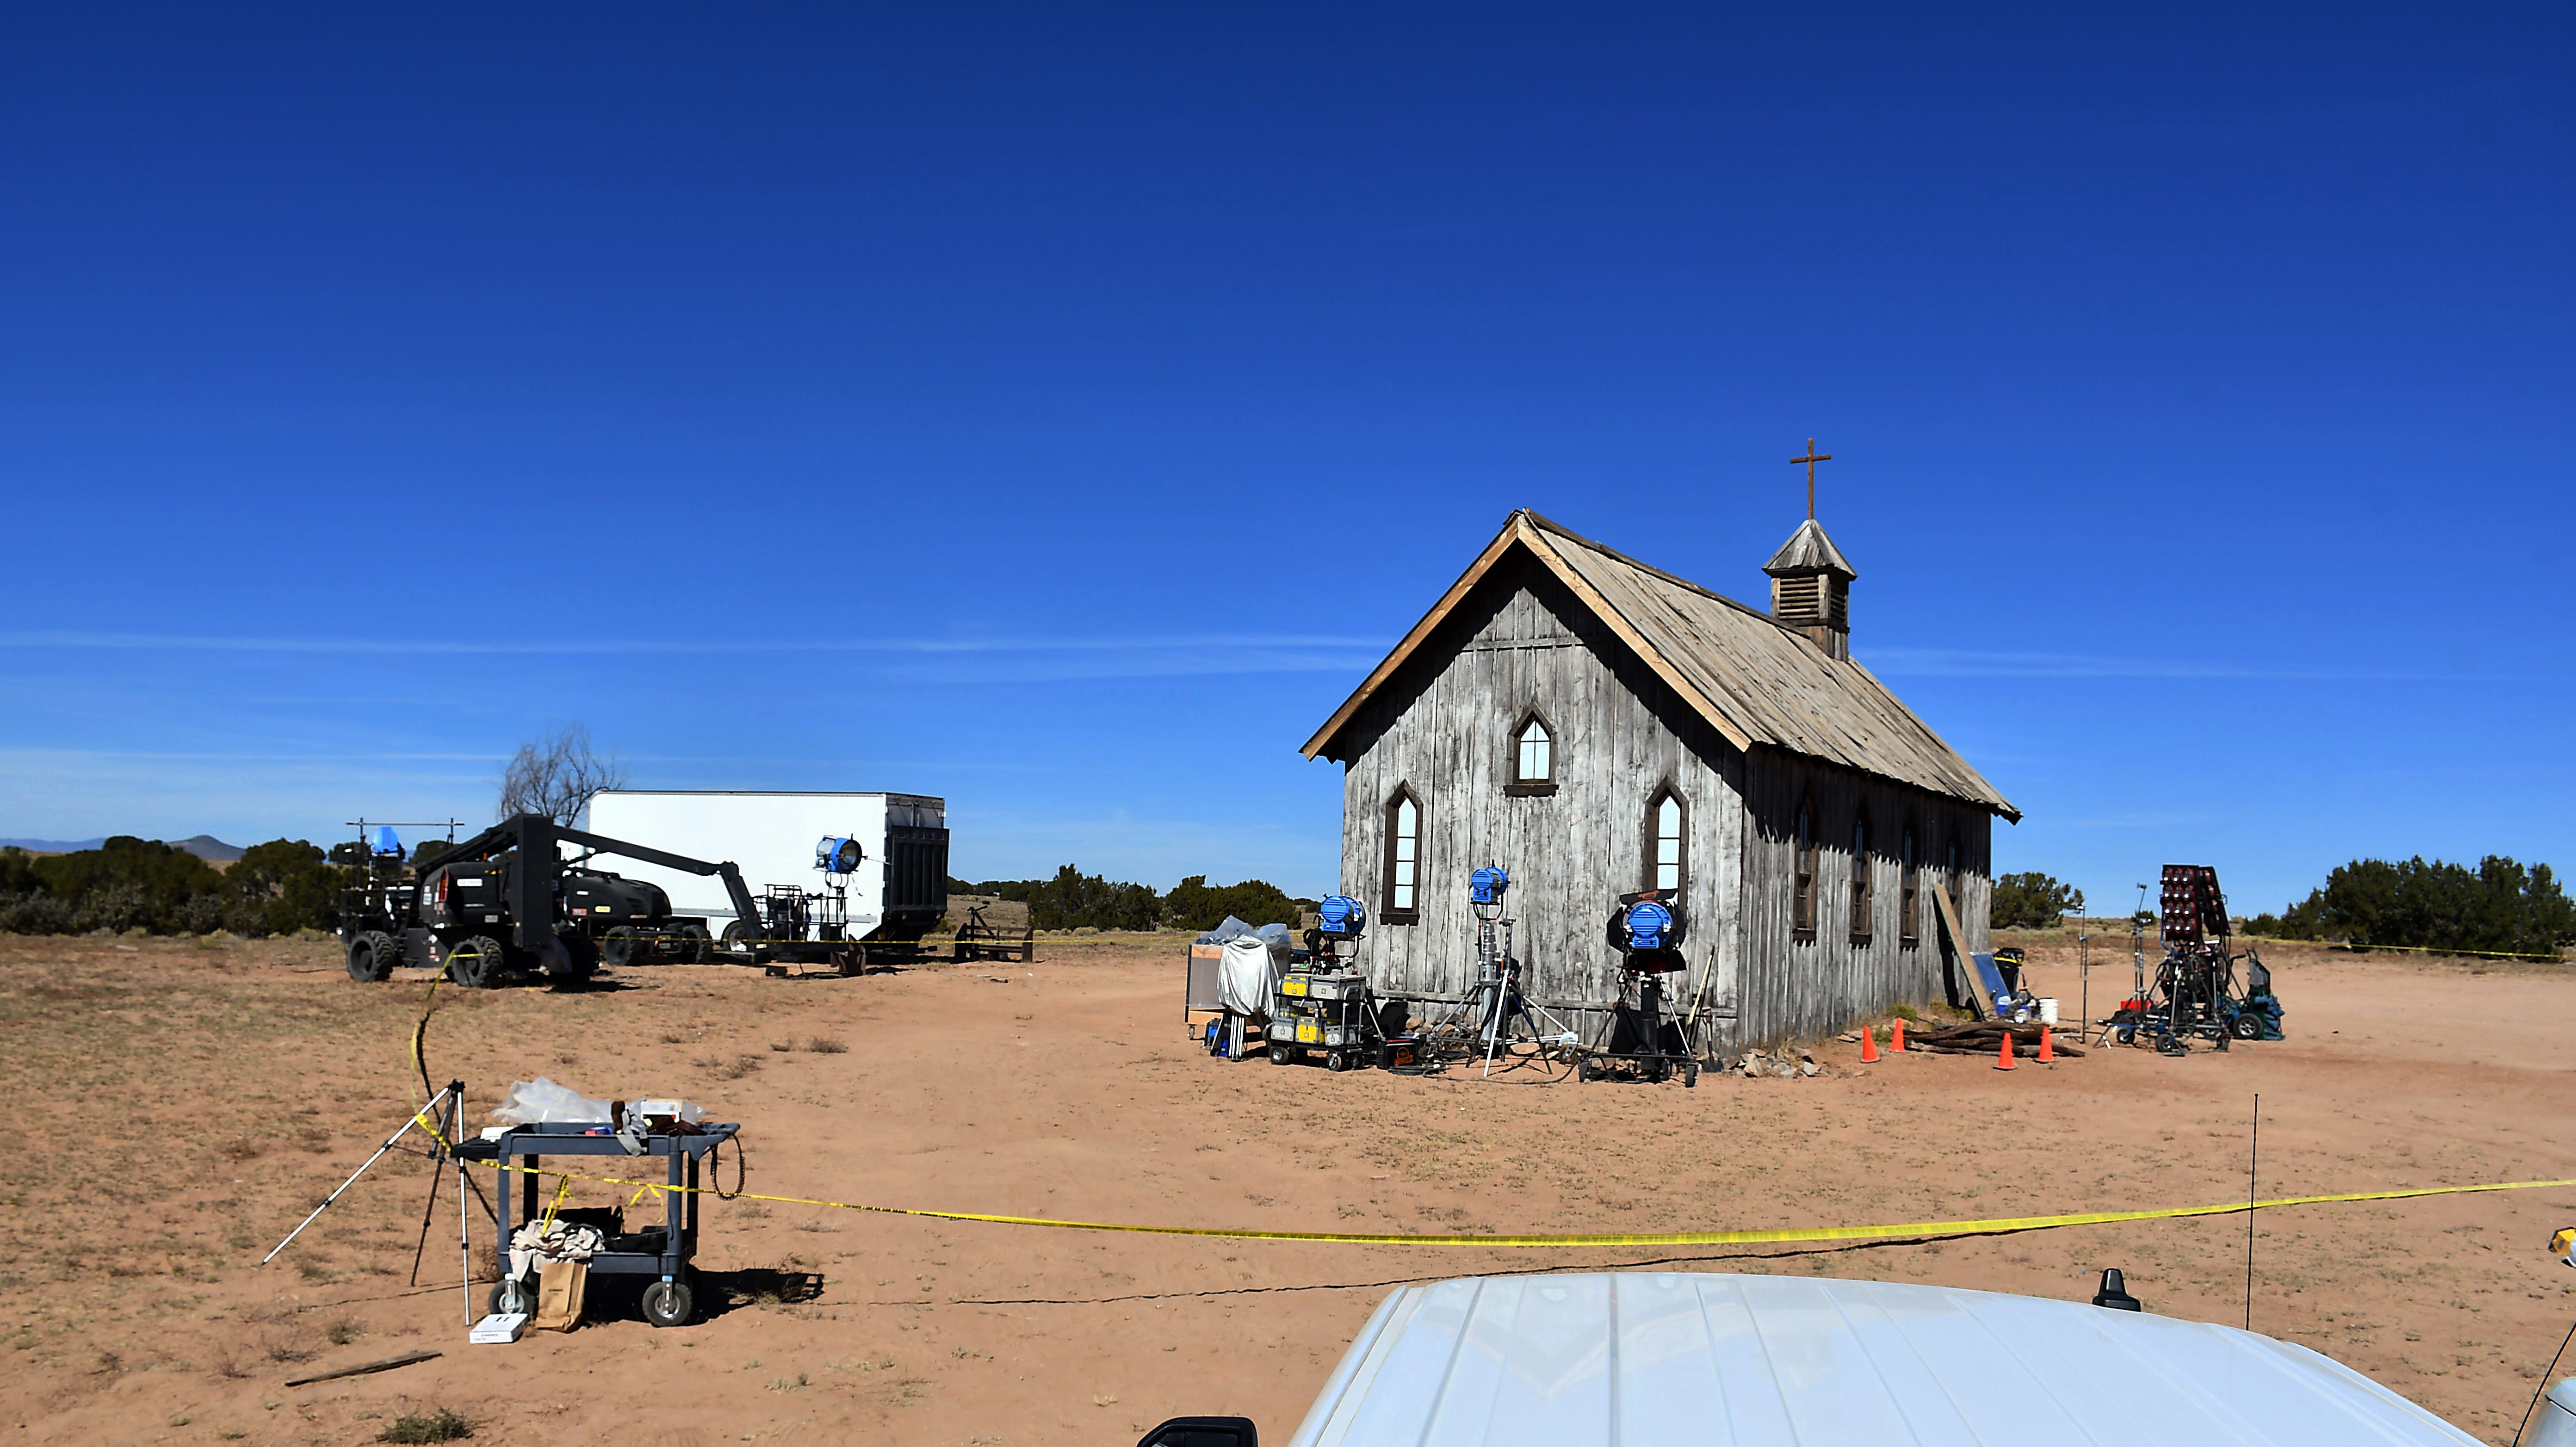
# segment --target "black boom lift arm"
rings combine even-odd
[[[765,927],[758,905],[733,861],[709,862],[558,825],[545,815],[522,814],[496,825],[459,844],[415,861],[415,868],[427,871],[462,859],[483,858],[516,850],[507,870],[504,887],[521,947],[542,950],[554,929],[554,896],[564,867],[556,844],[568,842],[597,854],[609,854],[697,875],[720,877],[745,929],[756,934]]]

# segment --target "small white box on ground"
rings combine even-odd
[[[470,1331],[470,1342],[476,1344],[506,1344],[515,1342],[521,1337],[530,1319],[528,1313],[493,1313],[483,1317]]]

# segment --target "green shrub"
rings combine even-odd
[[[1209,886],[1205,875],[1186,877],[1164,899],[1164,923],[1171,928],[1203,932],[1222,922],[1229,915],[1255,925],[1281,921],[1294,929],[1300,918],[1299,903],[1268,882],[1254,879],[1228,886]]]
[[[2000,875],[1994,882],[1990,915],[1991,927],[2044,929],[2060,927],[2064,915],[2084,909],[2083,892],[2041,872]]]
[[[1162,912],[1162,901],[1155,891],[1144,885],[1108,881],[1097,875],[1084,875],[1073,864],[1066,864],[1049,880],[1031,890],[1027,896],[1031,927],[1042,930],[1060,930],[1086,927],[1123,930],[1149,930],[1155,927]]]
[[[96,849],[34,858],[18,850],[0,850],[0,930],[16,933],[86,933],[94,931],[205,934],[222,928],[243,935],[280,935],[335,925],[344,873],[325,861],[323,851],[304,841],[276,840],[250,848],[228,871],[216,870],[194,855],[167,844],[119,835]]]
[[[2564,946],[2576,940],[2576,912],[2546,863],[2526,867],[2506,856],[2485,856],[2476,867],[2417,857],[2399,863],[2362,858],[2332,870],[2325,885],[2279,915],[2264,914],[2247,921],[2245,932],[2258,937],[2344,941],[2360,948],[2378,945],[2524,955],[2555,960]]]

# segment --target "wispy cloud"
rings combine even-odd
[[[2452,676],[2425,673],[2238,664],[2222,660],[2182,660],[2073,654],[2003,652],[1897,647],[1857,650],[1860,660],[1875,672],[1889,676],[1986,678],[2133,678],[2316,681],[2421,681]]]
[[[0,647],[35,649],[420,655],[720,654],[743,653],[873,653],[907,655],[1169,653],[1213,650],[1384,649],[1387,640],[1316,635],[1253,635],[1197,634],[1108,636],[1083,638],[1003,637],[935,639],[651,640],[631,639],[508,640],[167,634],[63,630],[0,631]]]

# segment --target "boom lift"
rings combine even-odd
[[[413,863],[415,882],[407,897],[395,893],[374,915],[344,927],[352,978],[381,981],[396,963],[440,967],[459,985],[487,988],[508,971],[538,969],[559,980],[586,979],[600,963],[603,936],[620,952],[645,939],[677,938],[696,947],[705,940],[705,923],[674,917],[660,888],[582,866],[594,856],[609,855],[721,879],[742,920],[762,920],[759,905],[732,862],[713,863],[566,827],[543,815],[521,814],[457,844],[422,850]],[[568,861],[559,847],[566,843],[582,852]]]

